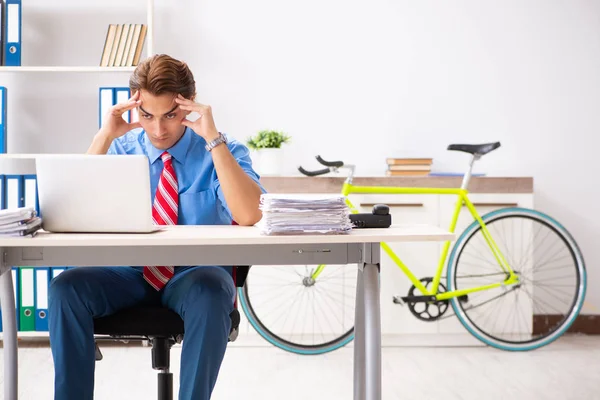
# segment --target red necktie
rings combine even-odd
[[[178,185],[176,175],[173,168],[171,155],[166,151],[160,155],[164,165],[162,173],[157,188],[152,213],[153,220],[156,225],[176,225],[178,220]],[[172,277],[174,274],[174,266],[146,266],[144,269],[144,277],[149,284],[157,290],[161,290]]]

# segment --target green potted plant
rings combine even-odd
[[[247,142],[248,147],[254,150],[257,150],[269,148],[281,148],[281,145],[290,141],[290,137],[283,132],[272,130],[261,130],[254,136],[248,139]]]
[[[261,130],[254,136],[247,139],[246,143],[248,148],[255,151],[257,168],[257,172],[262,175],[278,175],[281,173],[283,160],[282,149],[282,145],[290,142],[290,136],[283,132],[274,130]]]

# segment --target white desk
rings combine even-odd
[[[4,334],[4,391],[6,400],[16,400],[18,391],[17,332],[11,267],[16,266],[52,266],[191,265],[251,265],[348,264],[358,264],[356,305],[355,309],[354,398],[360,400],[381,400],[381,328],[378,278],[381,242],[454,240],[454,235],[435,227],[416,225],[379,229],[357,229],[346,235],[263,236],[256,227],[226,226],[173,226],[152,234],[54,234],[42,232],[33,238],[0,238],[2,261],[0,265],[0,296]]]

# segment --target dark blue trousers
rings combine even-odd
[[[55,400],[84,400],[93,399],[94,388],[95,348],[93,332],[93,318],[112,314],[121,309],[136,305],[163,305],[178,313],[184,321],[185,331],[182,350],[179,400],[208,400],[214,387],[227,345],[231,322],[229,315],[233,309],[235,294],[235,286],[231,275],[225,267],[176,267],[174,276],[161,291],[157,292],[143,278],[143,267],[79,267],[65,271],[52,280],[49,290],[49,335],[55,370]]]

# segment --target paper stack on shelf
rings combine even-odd
[[[343,234],[351,231],[350,211],[342,195],[294,194],[261,194],[260,207],[264,216],[258,225],[262,234],[270,235],[293,234]]]
[[[38,217],[35,208],[31,207],[20,207],[22,208],[0,210],[0,237],[33,237],[41,227],[42,223],[42,219]]]

